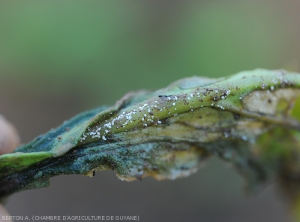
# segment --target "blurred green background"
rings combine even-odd
[[[275,69],[285,69],[299,72],[300,46],[300,2],[296,0],[264,0],[240,1],[236,0],[162,1],[83,1],[71,0],[35,1],[0,1],[0,112],[15,125],[19,132],[23,143],[28,142],[38,135],[58,126],[65,120],[82,111],[105,104],[112,104],[128,91],[142,89],[159,89],[178,79],[195,75],[214,77],[230,75],[240,71],[258,68]],[[276,194],[276,183],[266,186],[253,195],[245,197],[242,180],[239,175],[217,159],[213,159],[202,170],[188,178],[174,181],[156,181],[149,177],[140,182],[127,183],[119,181],[112,171],[98,173],[93,179],[81,176],[62,176],[51,179],[51,186],[46,189],[21,192],[12,196],[6,205],[11,215],[114,215],[140,215],[140,221],[221,221],[227,222],[254,221],[288,221],[286,204]]]

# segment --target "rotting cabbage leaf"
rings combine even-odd
[[[102,107],[83,113],[64,123],[58,128],[38,137],[31,142],[19,147],[14,153],[0,155],[0,198],[21,190],[48,186],[50,177],[62,174],[79,174],[93,176],[96,171],[110,169],[114,170],[120,179],[128,181],[149,176],[159,179],[175,179],[196,172],[200,165],[209,157],[215,155],[231,163],[244,177],[250,190],[275,177],[280,177],[287,185],[294,184],[299,180],[300,176],[299,134],[300,124],[296,119],[300,117],[299,109],[293,109],[293,105],[300,93],[300,74],[287,72],[282,70],[271,71],[258,69],[239,73],[230,77],[215,79],[200,77],[193,77],[180,80],[175,82],[166,88],[153,92],[146,91],[132,92],[127,94],[112,107]]]

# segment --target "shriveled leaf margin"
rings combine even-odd
[[[149,175],[159,179],[174,179],[195,172],[206,158],[212,155],[216,155],[227,161],[231,162],[246,179],[250,188],[265,182],[274,177],[281,176],[283,171],[289,178],[298,173],[298,161],[292,161],[293,153],[299,153],[298,142],[300,125],[298,121],[290,117],[294,102],[299,95],[300,74],[281,71],[254,70],[240,73],[230,77],[217,79],[212,79],[201,77],[188,78],[175,82],[166,88],[155,92],[142,91],[127,94],[111,108],[105,107],[83,113],[65,123],[60,127],[44,135],[40,136],[30,143],[18,148],[15,153],[0,156],[0,196],[4,197],[18,190],[46,186],[50,177],[62,174],[75,174],[92,175],[97,171],[107,169],[114,169],[120,179],[128,180],[139,179]]]

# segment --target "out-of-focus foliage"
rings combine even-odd
[[[287,60],[285,56],[289,47],[285,44],[291,40],[288,34],[293,32],[290,26],[281,25],[289,20],[283,14],[279,3],[267,2],[258,6],[259,1],[236,2],[232,1],[192,2],[173,2],[156,3],[148,2],[92,1],[88,2],[72,1],[50,1],[46,2],[34,1],[24,2],[2,2],[0,9],[0,60],[1,78],[15,79],[21,77],[22,83],[14,82],[18,88],[33,87],[41,93],[56,93],[67,90],[84,95],[93,94],[94,97],[85,98],[87,102],[99,100],[99,94],[109,91],[111,95],[100,99],[107,103],[129,90],[139,87],[146,88],[162,87],[174,79],[192,75],[222,76],[245,70],[259,67],[270,68],[281,68]],[[116,89],[110,92],[111,85]]]

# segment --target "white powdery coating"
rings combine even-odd
[[[142,110],[149,104],[146,103],[144,104],[142,104],[144,105],[138,108],[141,110]]]
[[[135,109],[123,111],[105,122],[103,125],[100,123],[102,127],[96,126],[96,130],[95,128],[87,133],[83,134],[80,140],[82,142],[88,137],[101,139],[105,141],[107,140],[107,136],[111,135],[116,129],[121,129],[132,123],[140,124],[142,126],[147,127],[154,123],[155,124],[162,124],[155,114],[159,112],[165,112],[171,115],[171,109],[177,111],[176,103],[179,101],[188,106],[187,99],[194,103],[196,101],[196,97],[200,97],[204,98],[207,94],[204,92],[199,92],[199,88],[198,90],[192,92],[179,95],[162,96],[162,99],[165,98],[165,100],[162,100],[163,104],[156,100],[154,100],[152,105],[147,103],[139,103],[134,105]],[[222,92],[223,94],[217,97],[213,97],[213,100],[215,100],[215,103],[211,103],[211,106],[219,107],[221,110],[225,110],[224,106],[218,105],[218,99],[225,99],[231,93],[230,89],[221,91],[216,88],[212,90],[216,93]],[[190,112],[193,112],[195,108],[199,108],[204,106],[199,104],[199,106],[194,108],[190,106]],[[174,112],[173,116],[177,116],[178,114]],[[203,102],[202,98],[200,102]]]
[[[225,110],[225,109],[222,105],[217,105],[217,107],[221,108],[219,109]]]

